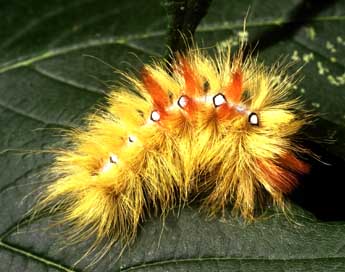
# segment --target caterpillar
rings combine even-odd
[[[135,240],[140,224],[149,216],[167,215],[172,209],[197,201],[202,212],[210,216],[221,214],[227,209],[249,221],[256,218],[258,208],[271,204],[285,211],[286,206],[284,196],[296,187],[299,176],[309,171],[309,165],[301,159],[308,151],[294,140],[308,120],[300,99],[291,95],[295,76],[288,75],[283,65],[264,66],[253,56],[243,56],[243,45],[236,54],[231,54],[231,45],[217,48],[215,57],[211,57],[207,52],[195,46],[186,53],[178,55],[171,64],[159,59],[152,64],[144,66],[139,76],[124,74],[127,84],[112,91],[107,97],[107,105],[95,113],[88,116],[86,128],[73,130],[69,134],[72,145],[65,149],[57,150],[55,160],[49,172],[55,179],[41,195],[34,210],[52,213],[59,211],[58,223],[70,226],[70,243],[94,237],[96,245],[105,240],[109,246],[120,241],[126,245]]]

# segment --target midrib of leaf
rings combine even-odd
[[[62,265],[55,262],[32,253],[25,250],[9,244],[4,242],[0,240],[0,247],[1,247],[11,252],[34,260],[44,264],[48,266],[56,268],[62,271],[71,272],[76,272],[76,271],[72,269]]]
[[[243,27],[243,22],[237,23],[231,23],[225,21],[225,22],[221,23],[209,24],[203,24],[198,28],[198,32],[204,32],[215,31],[228,30],[235,29]],[[269,20],[259,21],[255,22],[251,21],[246,22],[246,26],[247,28],[256,27],[263,27],[282,26],[282,25],[296,22],[298,21],[289,20],[286,18],[280,17],[273,20]],[[334,21],[338,22],[339,21],[345,21],[345,15],[343,16],[322,16],[316,17],[308,21],[309,22],[307,23],[331,21],[330,22]]]
[[[162,36],[166,33],[163,31],[156,31],[154,32],[150,32],[119,37],[108,37],[97,39],[92,39],[71,45],[58,48],[43,52],[30,56],[22,56],[13,61],[5,63],[0,68],[0,74],[17,68],[30,65],[39,61],[65,54],[75,51],[88,48],[112,44],[127,45],[131,47],[129,41],[145,39]],[[198,32],[209,32],[214,31],[229,30],[243,27],[243,22],[239,23],[229,23],[207,24],[203,24],[198,28]],[[276,19],[258,22],[250,22],[246,23],[247,28],[255,27],[278,26],[294,22],[281,17]],[[332,21],[336,22],[345,20],[345,16],[321,16],[313,18],[310,22],[328,21]],[[137,49],[141,48],[135,47]]]
[[[126,45],[128,41],[133,40],[137,40],[151,38],[165,35],[163,31],[154,32],[134,35],[130,35],[121,37],[108,37],[96,39],[92,39],[71,45],[58,48],[48,51],[39,53],[35,55],[29,56],[22,56],[17,58],[19,59],[3,64],[0,70],[0,74],[20,67],[27,66],[31,65],[37,62],[54,57],[83,49],[100,46],[113,44]]]

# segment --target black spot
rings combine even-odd
[[[246,89],[242,92],[241,99],[243,101],[249,101],[251,98],[250,91],[247,89]]]
[[[210,83],[207,81],[206,80],[203,84],[203,90],[206,94],[210,89]]]
[[[136,110],[138,114],[142,117],[144,117],[144,112],[140,110]]]
[[[174,96],[173,98],[173,94],[169,89],[168,91],[168,95],[170,103],[173,103],[174,98],[173,100]]]

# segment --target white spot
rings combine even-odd
[[[152,117],[150,117],[152,121],[157,122],[159,121],[161,117],[158,111],[152,111],[151,116]]]
[[[330,61],[334,63],[337,62],[337,58],[336,57],[332,57],[331,56]]]
[[[134,136],[132,135],[131,134],[128,138],[129,143],[132,143],[136,141],[138,139]]]
[[[313,41],[314,40],[315,40],[316,33],[314,28],[312,27],[307,27],[306,29],[306,33],[309,39]]]
[[[188,102],[188,101],[187,97],[183,95],[184,96],[182,96],[178,99],[177,103],[179,107],[184,108],[187,106]]]
[[[326,44],[326,48],[332,53],[336,53],[337,50],[336,49],[334,45],[334,44],[329,41],[327,41]]]
[[[220,93],[216,95],[213,98],[213,102],[215,107],[218,107],[222,105],[223,104],[227,103],[227,102],[224,95]]]
[[[237,46],[238,44],[238,43],[237,39],[231,38],[224,40],[218,43],[219,48],[222,49],[227,49],[230,45],[231,47],[233,46]],[[225,27],[229,24],[224,23],[224,27]]]
[[[333,85],[337,86],[341,86],[345,85],[345,73],[342,73],[344,74],[338,76],[336,75],[328,75],[327,78],[330,84]]]
[[[110,163],[115,163],[116,165],[119,161],[118,156],[117,156],[113,154],[111,154],[109,158]]]
[[[329,69],[323,65],[319,60],[317,63],[318,73],[321,75],[326,75],[324,74],[329,73]]]
[[[238,35],[239,42],[244,43],[242,42],[247,42],[249,37],[249,33],[246,31],[240,31],[239,30]]]
[[[302,56],[304,62],[307,63],[308,63],[312,60],[314,59],[314,55],[312,52],[308,54],[303,54],[303,58]]]
[[[296,50],[294,50],[292,55],[291,58],[292,60],[298,62],[296,61],[300,61],[301,57],[300,59],[299,52]]]
[[[313,102],[311,103],[313,107],[318,108],[320,108],[320,104],[316,102]]]
[[[253,112],[251,113],[250,114],[248,119],[250,124],[253,125],[259,125],[259,119],[257,114]]]
[[[345,46],[345,41],[341,36],[337,36],[336,39],[337,43],[342,45]]]

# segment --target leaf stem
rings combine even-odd
[[[170,51],[167,58],[169,62],[175,53],[181,53],[185,52],[189,46],[193,44],[194,34],[197,27],[202,19],[207,13],[207,11],[212,1],[213,0],[167,0],[164,4],[168,14],[169,18],[169,22],[168,39],[167,44]]]

